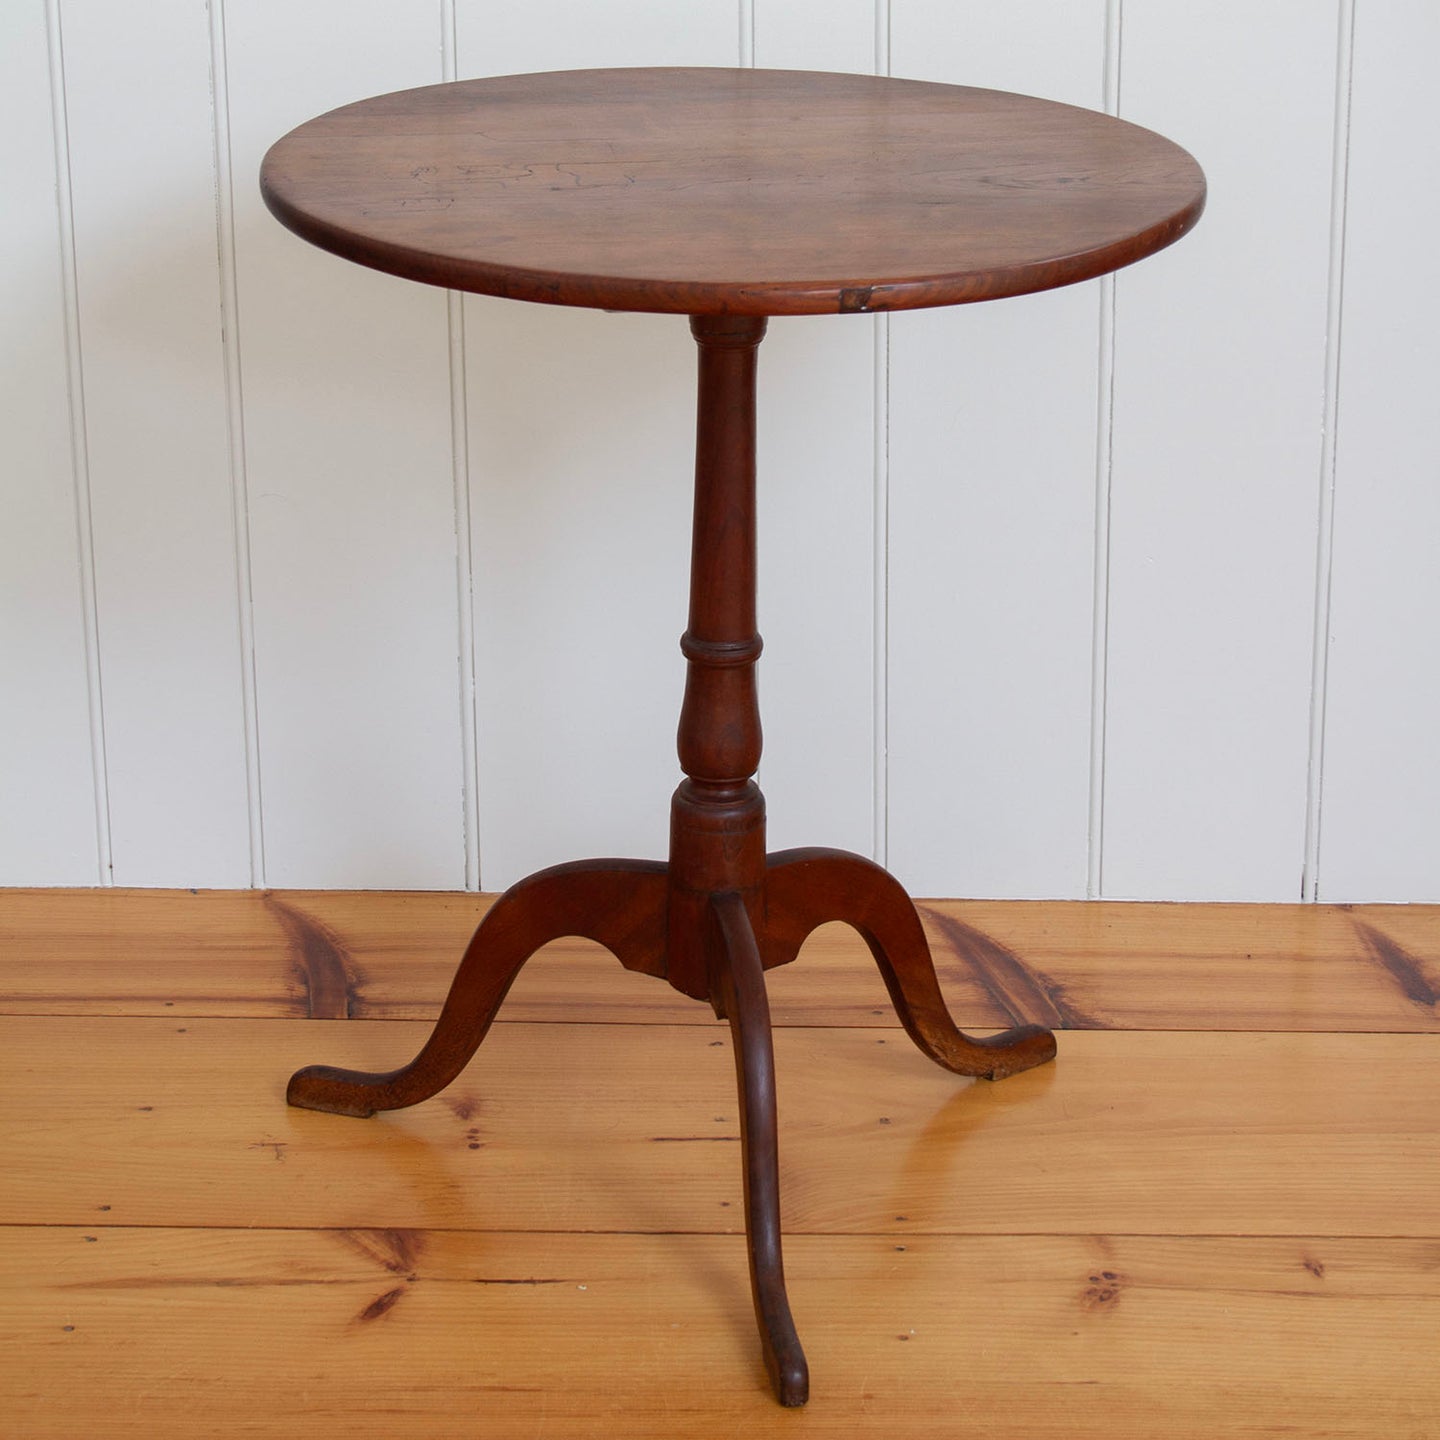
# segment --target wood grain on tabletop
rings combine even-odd
[[[1109,116],[1027,96],[885,77],[739,69],[618,69],[493,77],[369,98],[306,122],[270,148],[262,173],[262,190],[275,216],[307,240],[353,261],[429,283],[525,300],[626,310],[767,315],[874,311],[959,303],[1046,289],[1103,274],[1169,245],[1194,224],[1204,207],[1205,179],[1193,158],[1169,140]]]

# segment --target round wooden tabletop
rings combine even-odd
[[[305,239],[356,262],[419,281],[530,301],[636,311],[764,315],[877,311],[963,303],[1052,288],[1112,271],[1168,245],[1194,224],[1204,205],[1204,175],[1189,153],[1154,133],[1096,112],[1002,92],[872,76],[737,69],[616,69],[505,76],[420,88],[363,100],[305,123],[273,145],[262,166],[262,191],[274,215]]]

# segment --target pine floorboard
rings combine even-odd
[[[925,1062],[898,1028],[864,947],[833,926],[769,979],[776,1012],[787,1277],[813,1380],[810,1406],[786,1413],[770,1397],[749,1312],[730,1036],[706,1011],[576,941],[529,966],[476,1060],[450,1091],[423,1106],[362,1121],[286,1109],[285,1076],[313,1060],[386,1069],[416,1048],[484,900],[477,896],[0,891],[0,1434],[17,1437],[575,1436],[1214,1437],[1440,1437],[1440,1022],[1440,907],[1080,906],[931,901],[924,911],[956,1017],[978,1029],[1031,1018],[1063,1027],[1058,1064],[993,1085],[956,1079]]]
[[[942,900],[919,903],[943,985],[957,1019],[978,1029],[1031,1021],[1059,1028],[1400,1031],[1440,1032],[1440,906],[1207,905]],[[412,892],[233,892],[0,889],[0,1014],[180,1015],[270,1018],[428,1019],[435,1015],[468,937],[494,897]],[[571,939],[547,947],[523,970],[502,1012],[507,1021],[707,1023],[709,1010],[646,978],[625,972],[598,946]],[[809,939],[797,962],[769,974],[772,1016],[778,1025],[894,1026],[888,999],[864,944],[846,927],[829,924]]]
[[[1431,1436],[1440,1402],[1433,1348],[1440,1308],[1435,1242],[1196,1237],[791,1237],[785,1253],[791,1299],[812,1367],[812,1402],[798,1413],[775,1406],[758,1355],[739,1243],[717,1237],[339,1230],[105,1229],[0,1230],[7,1289],[3,1294],[11,1435],[42,1436],[368,1436],[1015,1436],[1020,1437]]]

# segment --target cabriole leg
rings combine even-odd
[[[360,1117],[421,1103],[451,1084],[474,1055],[520,969],[538,948],[568,934],[592,939],[612,950],[627,968],[659,974],[664,961],[665,865],[644,861],[604,860],[563,864],[534,874],[505,892],[486,914],[469,943],[435,1027],[419,1054],[408,1064],[392,1072],[370,1073],[319,1065],[306,1067],[291,1076],[286,1097],[292,1106]]]
[[[753,1300],[766,1366],[781,1405],[793,1407],[805,1404],[808,1397],[808,1368],[791,1315],[783,1273],[779,1204],[777,1118],[773,1049],[769,1011],[761,961],[750,919],[740,894],[731,892],[711,897],[723,951],[715,972],[717,1008],[728,1018],[734,1043],[741,1118],[746,1226]]]
[[[998,1080],[1052,1060],[1057,1052],[1053,1034],[1039,1025],[1020,1026],[991,1037],[972,1037],[957,1029],[945,1005],[924,931],[912,901],[898,881],[880,866],[860,856],[839,850],[812,848],[779,852],[770,858],[766,884],[765,961],[769,967],[792,959],[806,936],[821,923],[840,920],[860,931],[877,963],[898,1016],[916,1047],[944,1068],[961,1075]]]

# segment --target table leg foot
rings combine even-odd
[[[484,917],[468,945],[436,1025],[420,1052],[409,1064],[391,1072],[373,1073],[316,1065],[297,1071],[288,1082],[287,1101],[293,1106],[359,1117],[413,1105],[430,1098],[451,1083],[474,1055],[520,969],[536,950],[557,938],[573,935],[592,939],[612,950],[627,968],[663,974],[666,866],[651,861],[601,860],[560,865],[527,877],[502,895]]]
[[[852,925],[866,941],[884,979],[897,1015],[918,1049],[953,1073],[996,1081],[1053,1060],[1057,1050],[1053,1034],[1040,1025],[1019,1026],[992,1037],[971,1037],[956,1027],[943,1000],[928,942],[914,904],[896,879],[874,862],[844,851],[814,848],[779,852],[770,858],[766,885],[765,964],[776,965],[792,959],[806,936],[821,923],[837,920]]]
[[[779,1206],[777,1122],[774,1063],[769,1010],[761,960],[750,918],[738,892],[713,895],[711,904],[724,954],[714,973],[717,1006],[728,1019],[733,1038],[740,1103],[746,1224],[753,1302],[767,1368],[779,1403],[788,1407],[805,1405],[809,1395],[808,1367],[790,1312],[783,1271]]]

